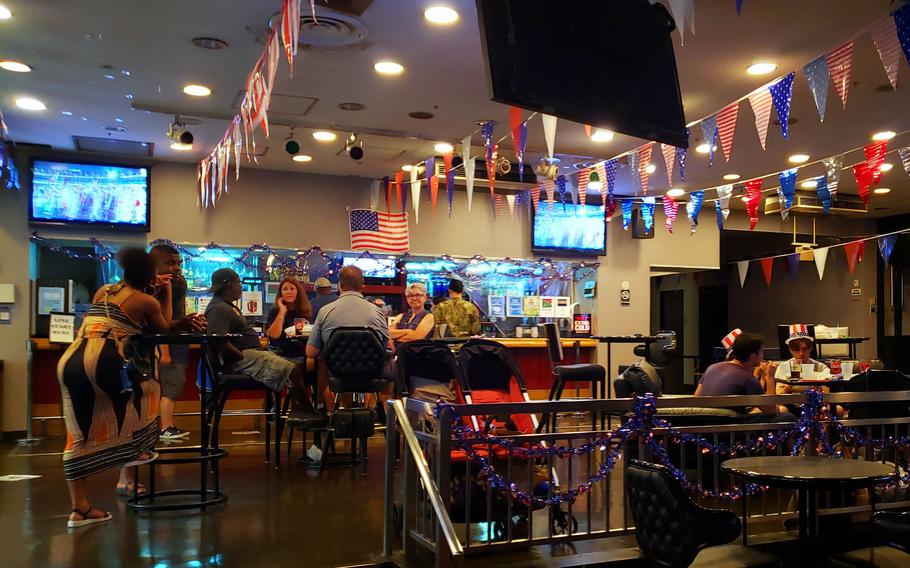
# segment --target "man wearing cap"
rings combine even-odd
[[[212,273],[210,292],[214,295],[206,309],[207,333],[220,334],[230,333],[239,335],[219,344],[228,371],[247,375],[279,393],[284,386],[292,387],[288,391],[294,403],[296,418],[305,419],[314,419],[319,417],[307,393],[302,369],[296,364],[272,352],[261,349],[259,334],[253,329],[234,303],[242,297],[241,279],[231,268],[221,268]]]
[[[330,281],[324,277],[320,277],[315,280],[314,286],[316,293],[315,297],[311,299],[312,315],[314,322],[321,308],[330,303],[338,299],[337,295],[333,293]]]
[[[787,379],[791,378],[790,370],[795,368],[802,371],[804,365],[812,365],[814,374],[813,378],[822,379],[830,377],[830,369],[824,364],[810,357],[813,345],[814,339],[808,332],[808,327],[804,324],[790,324],[789,329],[789,335],[785,342],[792,357],[789,361],[789,365],[779,365],[775,374],[775,379]],[[778,382],[777,387],[778,394],[788,394],[794,392],[801,392],[805,389],[795,389],[789,384]]]

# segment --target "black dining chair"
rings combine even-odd
[[[703,508],[693,501],[665,466],[636,460],[631,460],[625,474],[626,492],[635,525],[635,537],[645,557],[656,567],[679,568],[690,566],[715,568],[720,566],[761,568],[782,566],[781,560],[774,556],[742,545],[728,544],[739,537],[741,529],[740,519],[732,511]]]
[[[910,512],[881,511],[874,514],[870,521],[870,532],[881,545],[852,551],[828,558],[828,566],[840,568],[856,568],[867,567],[890,568],[905,568],[910,565]]]
[[[548,400],[560,400],[566,386],[570,382],[591,384],[591,398],[596,399],[606,398],[606,371],[604,367],[598,364],[588,363],[562,364],[565,356],[557,323],[542,323],[547,344],[547,348],[553,381],[548,396]],[[556,429],[556,415],[547,414],[542,417],[539,428],[549,431]],[[596,415],[594,419],[596,428]]]

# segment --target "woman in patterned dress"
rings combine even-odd
[[[157,276],[156,262],[143,249],[134,248],[121,251],[118,260],[124,272],[123,282],[98,289],[75,340],[62,356],[58,365],[58,381],[61,389],[67,436],[63,459],[64,473],[73,503],[67,526],[73,528],[109,521],[112,514],[92,508],[87,493],[87,481],[89,477],[115,466],[122,466],[116,492],[126,494],[133,487],[132,469],[125,466],[151,461],[155,456],[152,451],[158,436],[158,420],[159,384],[146,373],[138,371],[144,361],[139,344],[130,341],[131,337],[146,332],[162,332],[179,329],[203,330],[205,321],[193,315],[172,323],[170,275]],[[164,292],[161,303],[153,295],[157,288]]]

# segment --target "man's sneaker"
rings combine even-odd
[[[189,435],[189,431],[183,431],[179,429],[174,426],[171,426],[161,431],[158,437],[163,440],[174,440],[181,439]]]

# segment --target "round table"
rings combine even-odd
[[[870,488],[880,483],[894,480],[896,476],[895,467],[884,463],[819,456],[760,456],[730,459],[721,464],[721,469],[734,478],[756,484],[797,490],[800,539],[813,538],[817,535],[817,519],[816,492],[820,490],[848,490],[866,487]],[[747,544],[747,523],[748,519],[747,498],[742,499],[743,507],[743,543]],[[870,498],[870,504],[874,511],[874,500]]]

